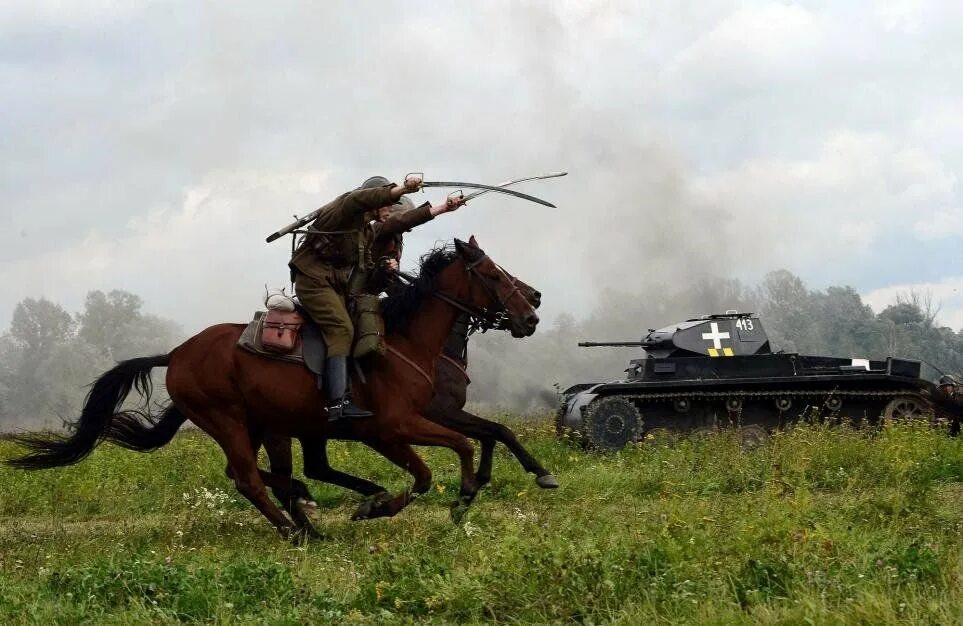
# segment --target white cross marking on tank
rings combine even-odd
[[[718,323],[712,321],[710,324],[711,329],[711,333],[702,333],[702,338],[705,340],[711,340],[715,349],[721,349],[721,339],[730,339],[730,334],[727,332],[720,332],[719,330]]]

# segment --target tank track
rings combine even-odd
[[[605,394],[643,402],[682,399],[768,398],[789,397],[793,398],[806,397],[855,397],[880,398],[910,395],[920,397],[929,405],[929,401],[916,390],[878,390],[872,391],[862,390],[858,391],[850,390],[790,390],[774,390],[752,391],[733,390],[716,392],[702,391],[650,393],[638,394],[623,394],[619,393]]]

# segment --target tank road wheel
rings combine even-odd
[[[731,424],[739,423],[743,407],[743,399],[740,397],[730,397],[725,400],[725,407],[728,414],[728,419]]]
[[[788,397],[781,397],[776,399],[775,404],[776,408],[780,413],[788,411],[792,406],[792,399]]]
[[[907,421],[924,419],[928,412],[928,408],[922,399],[914,396],[898,396],[887,403],[883,410],[882,415],[883,420],[887,422],[907,422]]]
[[[699,426],[692,429],[689,433],[690,440],[695,441],[703,441],[716,434],[719,432],[718,426],[706,425],[704,426]]]
[[[642,421],[640,413],[633,403],[626,399],[612,396],[595,399],[589,406],[585,414],[582,430],[586,446],[592,448],[603,450],[618,450],[622,448],[628,443],[636,439],[641,431]]]
[[[763,446],[769,441],[770,437],[769,433],[766,428],[760,425],[745,425],[738,429],[738,434],[741,447],[746,450],[754,449]]]

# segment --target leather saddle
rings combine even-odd
[[[300,306],[296,306],[296,312],[301,315],[295,316],[291,313],[285,313],[281,316],[274,315],[272,311],[257,311],[239,338],[237,345],[246,351],[271,359],[300,364],[318,376],[320,387],[326,356],[326,347],[320,329]],[[290,338],[282,337],[285,341],[277,342],[272,334],[280,335],[294,333]],[[290,349],[286,350],[278,347],[279,343],[283,345],[290,344]],[[271,341],[264,342],[266,332]],[[279,322],[274,319],[285,320]]]

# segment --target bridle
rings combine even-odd
[[[491,329],[505,329],[509,317],[506,311],[507,300],[517,294],[524,298],[515,278],[496,263],[492,262],[508,281],[510,287],[501,289],[498,285],[494,286],[478,270],[478,266],[486,260],[491,260],[486,253],[478,259],[469,263],[462,257],[468,275],[469,287],[473,275],[477,277],[482,286],[498,304],[498,310],[490,310],[485,307],[479,307],[449,294],[439,291],[431,291],[432,295],[442,301],[468,316],[464,333],[465,348],[470,336],[479,330],[483,333]],[[430,385],[434,385],[433,376],[388,343],[386,348],[422,375]],[[440,356],[449,360],[465,377],[470,382],[465,367],[443,352]],[[415,281],[415,277],[399,271],[393,274],[411,284]]]
[[[470,287],[472,277],[476,277],[482,286],[498,305],[497,309],[492,310],[486,307],[479,307],[449,294],[439,291],[433,291],[431,295],[469,316],[468,336],[478,331],[483,333],[493,329],[504,330],[509,318],[506,308],[509,300],[517,294],[524,298],[517,283],[517,279],[496,263],[492,263],[508,281],[509,285],[503,288],[500,284],[492,285],[486,277],[482,275],[478,269],[480,265],[490,258],[486,253],[472,262],[464,261]],[[401,272],[395,274],[410,282],[414,280],[414,276]]]

